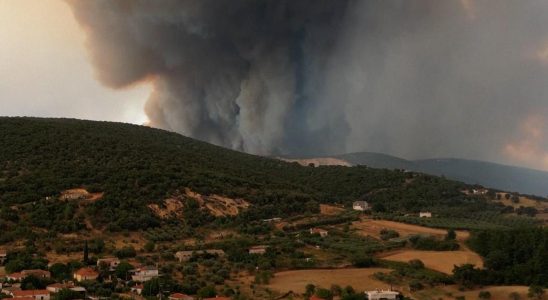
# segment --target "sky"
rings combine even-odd
[[[351,0],[252,1],[232,0],[170,1],[0,0],[0,116],[63,117],[144,124],[169,130],[233,149],[264,155],[314,156],[362,151],[380,152],[410,159],[454,157],[489,161],[548,170],[548,2],[537,0],[520,1],[494,0],[355,1]]]
[[[89,61],[85,43],[85,36],[81,27],[77,24],[69,7],[65,2],[58,0],[0,0],[0,115],[11,116],[61,117],[113,121],[142,124],[148,121],[143,108],[151,88],[144,84],[126,89],[116,90],[103,86],[96,78],[93,68]]]

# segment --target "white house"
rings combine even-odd
[[[394,291],[386,290],[376,290],[374,291],[368,291],[364,292],[368,300],[396,300],[399,295],[399,293]]]
[[[143,282],[159,277],[159,269],[153,266],[146,266],[137,269],[133,271],[134,273],[132,276],[132,280],[135,281],[139,282]]]
[[[0,250],[0,265],[4,264],[7,258],[7,252],[4,250]]]
[[[430,212],[419,212],[419,217],[422,218],[430,218],[432,217],[432,213]]]
[[[324,237],[328,236],[328,231],[320,228],[310,228],[310,234],[318,234],[322,237]]]
[[[248,250],[249,254],[256,254],[260,255],[265,254],[268,247],[269,246],[260,245],[258,246],[254,246],[252,247]]]
[[[114,271],[116,268],[120,263],[120,259],[119,259],[115,257],[109,257],[107,258],[102,258],[97,260],[97,267],[101,268],[101,265],[106,265],[108,266],[110,271]]]
[[[365,211],[369,209],[369,204],[365,201],[355,201],[353,204],[353,210],[361,211]]]

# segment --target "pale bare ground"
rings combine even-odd
[[[57,254],[56,252],[52,251],[46,253],[46,258],[51,264],[56,263],[65,263],[65,264],[72,261],[82,261],[83,259],[83,253],[81,252],[77,252],[65,254]]]
[[[279,292],[284,293],[291,291],[298,293],[304,293],[307,284],[313,284],[320,287],[329,288],[333,283],[344,287],[349,285],[353,287],[357,290],[384,289],[390,288],[389,285],[373,278],[373,274],[377,272],[383,272],[388,273],[392,270],[381,268],[365,268],[361,269],[354,268],[350,269],[321,269],[299,270],[287,271],[276,273],[270,284],[266,287]]]
[[[324,215],[335,215],[340,214],[340,213],[345,211],[345,209],[340,207],[329,205],[324,204],[320,204],[320,213]]]
[[[459,291],[458,286],[452,285],[443,287],[438,287],[430,289],[426,289],[418,292],[412,293],[413,298],[423,300],[436,300],[440,299],[447,300],[453,300],[459,296],[463,296],[467,299],[479,299],[478,295],[480,291],[489,291],[491,294],[491,299],[498,300],[510,299],[509,294],[516,291],[521,297],[520,299],[530,299],[527,297],[528,287],[526,286],[488,286],[471,290]]]
[[[435,236],[442,237],[447,234],[447,230],[443,229],[430,228],[428,227],[397,222],[384,220],[375,220],[365,218],[353,223],[352,227],[358,230],[358,232],[364,235],[369,235],[380,239],[380,232],[383,228],[395,230],[403,237],[415,234],[427,234]],[[457,240],[463,241],[469,238],[469,231],[456,231]]]
[[[470,264],[476,265],[478,267],[483,267],[483,262],[480,256],[466,248],[462,250],[454,251],[432,251],[410,250],[404,250],[393,252],[385,256],[381,255],[379,257],[388,260],[403,262],[408,262],[413,259],[420,259],[425,265],[428,268],[448,274],[452,274],[452,271],[455,265]]]
[[[0,267],[0,276],[5,276],[6,275],[5,268],[1,266]]]
[[[307,166],[311,164],[315,166],[351,166],[352,164],[347,161],[340,159],[329,157],[318,157],[320,158],[300,159],[294,159],[278,158],[281,160],[288,162],[296,162],[303,166]]]

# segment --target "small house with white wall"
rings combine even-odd
[[[432,217],[432,213],[430,212],[426,212],[426,211],[424,212],[419,212],[419,217],[422,218],[430,218]]]
[[[368,209],[370,208],[368,202],[364,201],[355,201],[353,204],[353,210],[362,211],[370,210]]]

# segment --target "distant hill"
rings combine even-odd
[[[522,193],[543,196],[548,196],[548,172],[481,161],[449,158],[450,159],[429,159],[412,161],[384,154],[368,152],[362,152],[333,156],[336,158],[348,162],[353,165],[366,165],[375,168],[398,169],[403,169],[420,172],[433,175],[444,176],[450,179],[462,181],[471,184],[479,184],[488,187],[509,191],[516,191]]]

